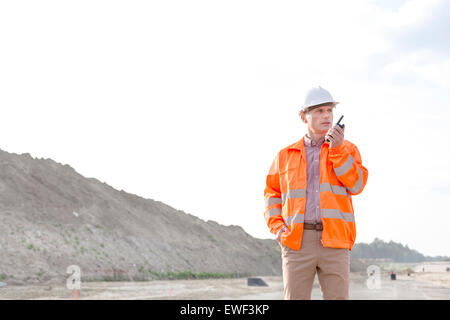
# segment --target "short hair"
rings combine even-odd
[[[299,111],[302,112],[307,113],[319,107],[328,106],[335,108],[336,106],[336,104],[331,102],[326,102],[321,104],[308,107],[301,110]]]

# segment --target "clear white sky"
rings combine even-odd
[[[85,177],[94,177],[118,189],[160,201],[203,219],[242,226],[253,237],[272,238],[264,221],[263,192],[266,174],[278,150],[300,139],[306,131],[297,114],[307,88],[321,84],[339,101],[335,116],[345,115],[346,138],[357,145],[370,176],[363,194],[353,197],[358,234],[356,242],[370,242],[376,237],[403,243],[427,255],[450,255],[450,170],[449,166],[450,112],[450,1],[414,1],[281,1],[212,1],[62,1],[53,1],[4,1],[0,3],[0,62],[1,150],[17,153],[29,153],[36,158],[49,158],[72,167]]]

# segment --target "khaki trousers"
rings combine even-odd
[[[311,300],[311,294],[316,272],[317,271],[319,283],[322,291],[323,299],[349,299],[349,293],[350,251],[347,249],[322,247],[321,239],[322,231],[310,230],[304,229],[300,251],[294,250],[280,243],[282,254],[282,259],[284,291],[284,300]]]

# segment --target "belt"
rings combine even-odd
[[[321,223],[304,223],[304,229],[310,230],[314,230],[321,231],[323,230],[323,224]]]

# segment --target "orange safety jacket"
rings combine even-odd
[[[360,153],[355,145],[345,139],[342,144],[333,148],[329,148],[329,142],[325,141],[321,147],[320,156],[320,207],[323,227],[321,243],[325,247],[352,249],[356,236],[356,231],[353,206],[351,196],[362,192],[367,182],[368,176],[368,171],[362,164]],[[301,140],[281,150],[274,159],[266,179],[266,184],[264,192],[265,208],[264,216],[271,233],[276,234],[284,224],[289,228],[290,233],[282,233],[280,242],[293,250],[300,250],[301,246],[306,200],[307,170],[306,155],[303,136]]]

